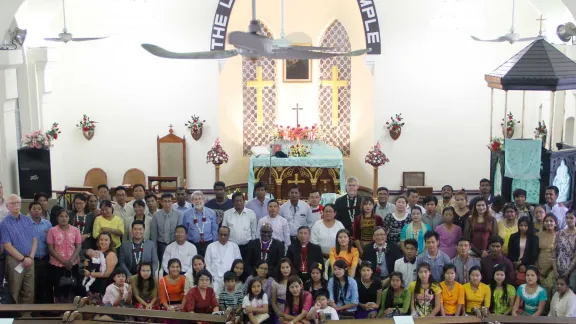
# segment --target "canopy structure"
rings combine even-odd
[[[548,139],[549,139],[549,148],[552,149],[552,135],[554,115],[554,97],[555,91],[559,91],[576,89],[576,62],[573,61],[544,39],[540,39],[533,42],[527,46],[492,72],[484,76],[488,86],[492,88],[491,109],[490,137],[492,136],[493,124],[493,90],[498,89],[506,91],[505,117],[507,113],[507,91],[511,90],[532,91],[551,91],[551,109]],[[523,103],[522,120],[522,124],[524,121],[524,105]]]

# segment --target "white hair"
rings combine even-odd
[[[11,194],[6,197],[6,202],[12,201],[13,202],[21,202],[21,198],[17,195],[15,194]]]
[[[194,191],[191,195],[191,197],[201,197],[203,198],[204,196],[202,191]]]
[[[359,186],[359,179],[357,177],[353,176],[350,177],[346,179],[346,184],[348,184],[352,182],[356,182]]]

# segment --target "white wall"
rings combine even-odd
[[[172,0],[169,7],[161,0],[150,0],[144,3],[131,1],[126,2],[112,1],[116,6],[101,5],[97,2],[67,3],[68,29],[78,37],[100,36],[111,33],[113,37],[102,41],[62,44],[58,46],[60,57],[57,65],[49,109],[44,110],[44,126],[56,121],[61,125],[62,133],[52,150],[52,166],[53,188],[60,189],[66,186],[82,185],[86,171],[93,167],[99,167],[107,172],[109,185],[121,185],[124,172],[130,168],[139,168],[147,175],[157,175],[156,137],[166,135],[170,124],[174,125],[176,136],[186,135],[188,156],[188,187],[203,188],[211,187],[214,180],[214,167],[205,163],[205,155],[218,134],[218,91],[217,87],[218,67],[215,61],[170,60],[158,58],[144,51],[139,45],[144,42],[155,44],[176,51],[209,50],[209,35],[216,1]],[[198,143],[192,139],[184,124],[194,113],[206,120],[204,135]],[[75,126],[82,117],[83,112],[98,122],[94,138],[89,143]],[[61,28],[61,18],[57,16],[43,36],[56,35]]]
[[[384,2],[377,7],[383,42],[383,53],[376,62],[375,134],[391,162],[380,169],[380,183],[395,189],[402,185],[402,171],[424,171],[426,175],[426,185],[439,189],[445,184],[472,189],[477,189],[479,179],[489,176],[489,151],[486,147],[489,141],[490,91],[484,80],[484,75],[492,71],[529,43],[488,43],[476,42],[470,39],[470,35],[487,38],[495,38],[508,32],[510,28],[511,9],[509,3],[499,0],[469,1],[416,0],[397,2]],[[539,13],[525,0],[516,0],[516,31],[525,37],[537,35]],[[399,139],[393,142],[383,124],[396,113],[402,113],[406,124]],[[502,93],[496,92],[497,105],[494,112],[495,135],[499,133],[500,121],[504,112]],[[519,120],[521,113],[521,92],[509,94],[509,108]],[[531,118],[525,132],[525,137],[532,137],[537,117],[532,110]],[[527,111],[541,104],[541,96],[533,95],[527,105]]]

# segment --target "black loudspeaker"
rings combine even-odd
[[[32,199],[36,193],[42,192],[47,193],[50,197],[52,194],[51,172],[50,155],[50,151],[46,149],[38,149],[25,147],[18,149],[18,160],[19,180],[20,194],[21,198]]]

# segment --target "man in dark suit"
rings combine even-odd
[[[280,260],[285,254],[285,248],[283,242],[273,239],[272,236],[273,230],[271,224],[265,223],[261,226],[260,233],[260,238],[249,241],[246,247],[245,266],[250,274],[254,274],[254,264],[260,260],[265,260],[268,265],[270,275],[272,275]]]
[[[358,195],[359,181],[356,177],[352,177],[348,178],[346,182],[346,186],[347,194],[343,196],[338,198],[335,203],[336,209],[336,219],[340,221],[344,226],[346,228],[351,230],[353,222],[355,216],[361,214],[360,204],[361,206],[361,197]]]
[[[362,260],[371,262],[375,274],[382,282],[383,287],[388,286],[389,282],[389,274],[394,271],[394,265],[396,260],[402,257],[402,253],[397,244],[387,244],[387,234],[384,228],[379,226],[374,228],[373,237],[373,243],[370,243],[364,246]]]
[[[144,222],[140,220],[136,220],[131,224],[133,236],[133,241],[125,241],[118,250],[118,265],[125,273],[129,273],[133,275],[137,274],[140,264],[145,263],[151,263],[153,272],[154,274],[158,269],[158,256],[156,251],[156,247],[153,241],[143,239],[145,226]]]
[[[297,235],[298,242],[290,245],[287,251],[286,257],[290,259],[298,272],[303,282],[305,282],[310,278],[309,273],[310,266],[314,263],[319,263],[323,265],[324,263],[322,252],[320,246],[309,242],[310,236],[310,228],[307,226],[299,226]]]

